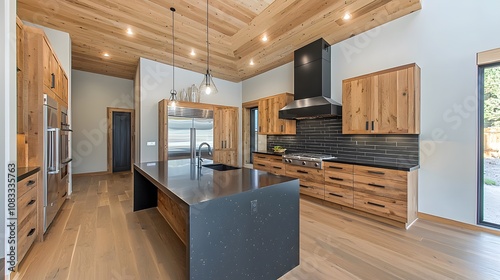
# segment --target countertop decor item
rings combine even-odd
[[[279,153],[283,153],[287,150],[286,149],[280,146],[274,146],[273,149],[274,152]]]
[[[208,11],[209,5],[208,0],[207,1],[207,18],[206,25],[207,23],[206,29],[207,27],[207,38],[206,42],[207,46],[207,69],[202,82],[199,88],[200,92],[204,93],[208,95],[213,94],[217,94],[218,90],[213,81],[213,78],[210,72],[209,65],[210,52],[209,51],[209,15]]]

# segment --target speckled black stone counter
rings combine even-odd
[[[40,171],[40,167],[36,166],[34,167],[22,167],[18,168],[17,173],[17,180],[18,182],[34,174],[39,171]]]
[[[244,168],[227,171],[217,171],[206,168],[199,169],[186,160],[175,160],[166,162],[155,162],[134,164],[134,211],[157,206],[157,194],[159,190],[165,193],[178,205],[188,209],[186,225],[187,236],[186,247],[186,273],[188,279],[240,279],[244,280],[263,279],[277,279],[299,264],[299,183],[297,179],[270,174],[266,172]]]
[[[137,171],[144,175],[157,182],[156,186],[164,192],[168,191],[174,194],[182,201],[189,205],[193,205],[202,202],[214,199],[233,195],[295,180],[295,178],[280,176],[253,169],[244,168],[227,171],[217,171],[203,167],[201,170],[194,165],[190,164],[190,160],[173,160],[164,162],[150,162],[135,164]],[[205,160],[203,164],[208,164],[212,162]]]
[[[338,157],[339,158],[325,159],[322,161],[329,162],[334,162],[350,164],[359,165],[382,168],[397,170],[407,171],[411,171],[419,169],[419,165],[400,163],[395,162],[395,163],[380,162],[372,161],[367,161],[355,159],[348,158]],[[282,156],[284,153],[276,153],[272,151],[254,151],[254,153],[273,155],[278,155]],[[288,151],[285,152],[288,154]]]

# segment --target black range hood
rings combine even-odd
[[[342,112],[341,104],[334,101],[329,97],[331,94],[331,60],[330,45],[322,38],[299,49],[294,52],[294,101],[283,108],[279,112],[279,118],[284,119],[304,119],[325,118],[340,117]]]

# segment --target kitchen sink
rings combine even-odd
[[[238,169],[242,169],[241,168],[227,165],[223,164],[206,164],[201,166],[219,171],[226,171]]]

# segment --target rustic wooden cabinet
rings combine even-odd
[[[31,246],[34,242],[41,228],[37,225],[38,215],[37,206],[38,208],[38,188],[42,187],[38,177],[38,172],[18,182],[17,188],[18,192],[18,246],[18,263],[22,260]]]
[[[343,101],[342,106],[343,134],[420,134],[420,69],[418,65],[413,64],[402,66],[358,77],[349,79],[343,81]]]
[[[407,229],[417,218],[417,192],[418,170],[408,171],[394,170],[363,166],[354,166],[354,208],[360,210],[379,216],[394,220],[403,224]]]
[[[284,93],[265,98],[259,99],[258,104],[258,112],[259,110],[258,118],[259,126],[258,133],[266,135],[291,135],[296,134],[296,120],[279,119],[279,110],[284,107],[289,103],[293,101],[293,94],[288,93]]]
[[[44,35],[43,37],[41,49],[42,47],[43,76],[44,93],[55,96],[67,106],[68,104],[68,79],[66,74],[53,51],[47,38]]]
[[[325,173],[324,177],[325,183],[325,200],[342,205],[350,207],[354,206],[353,196],[354,198],[353,179],[353,165],[349,164],[336,163],[328,162],[324,162]]]
[[[285,165],[282,160],[282,156],[280,155],[271,155],[258,153],[254,153],[253,156],[253,168],[271,173],[278,175],[285,175]]]
[[[230,165],[237,166],[238,164],[237,156],[238,142],[238,107],[218,106],[214,106],[214,138],[213,147],[214,151],[213,158],[214,162],[218,162]]]
[[[286,176],[287,176],[299,179],[300,193],[306,195],[321,199],[325,199],[324,170],[307,167],[297,166],[298,165],[285,164]]]

